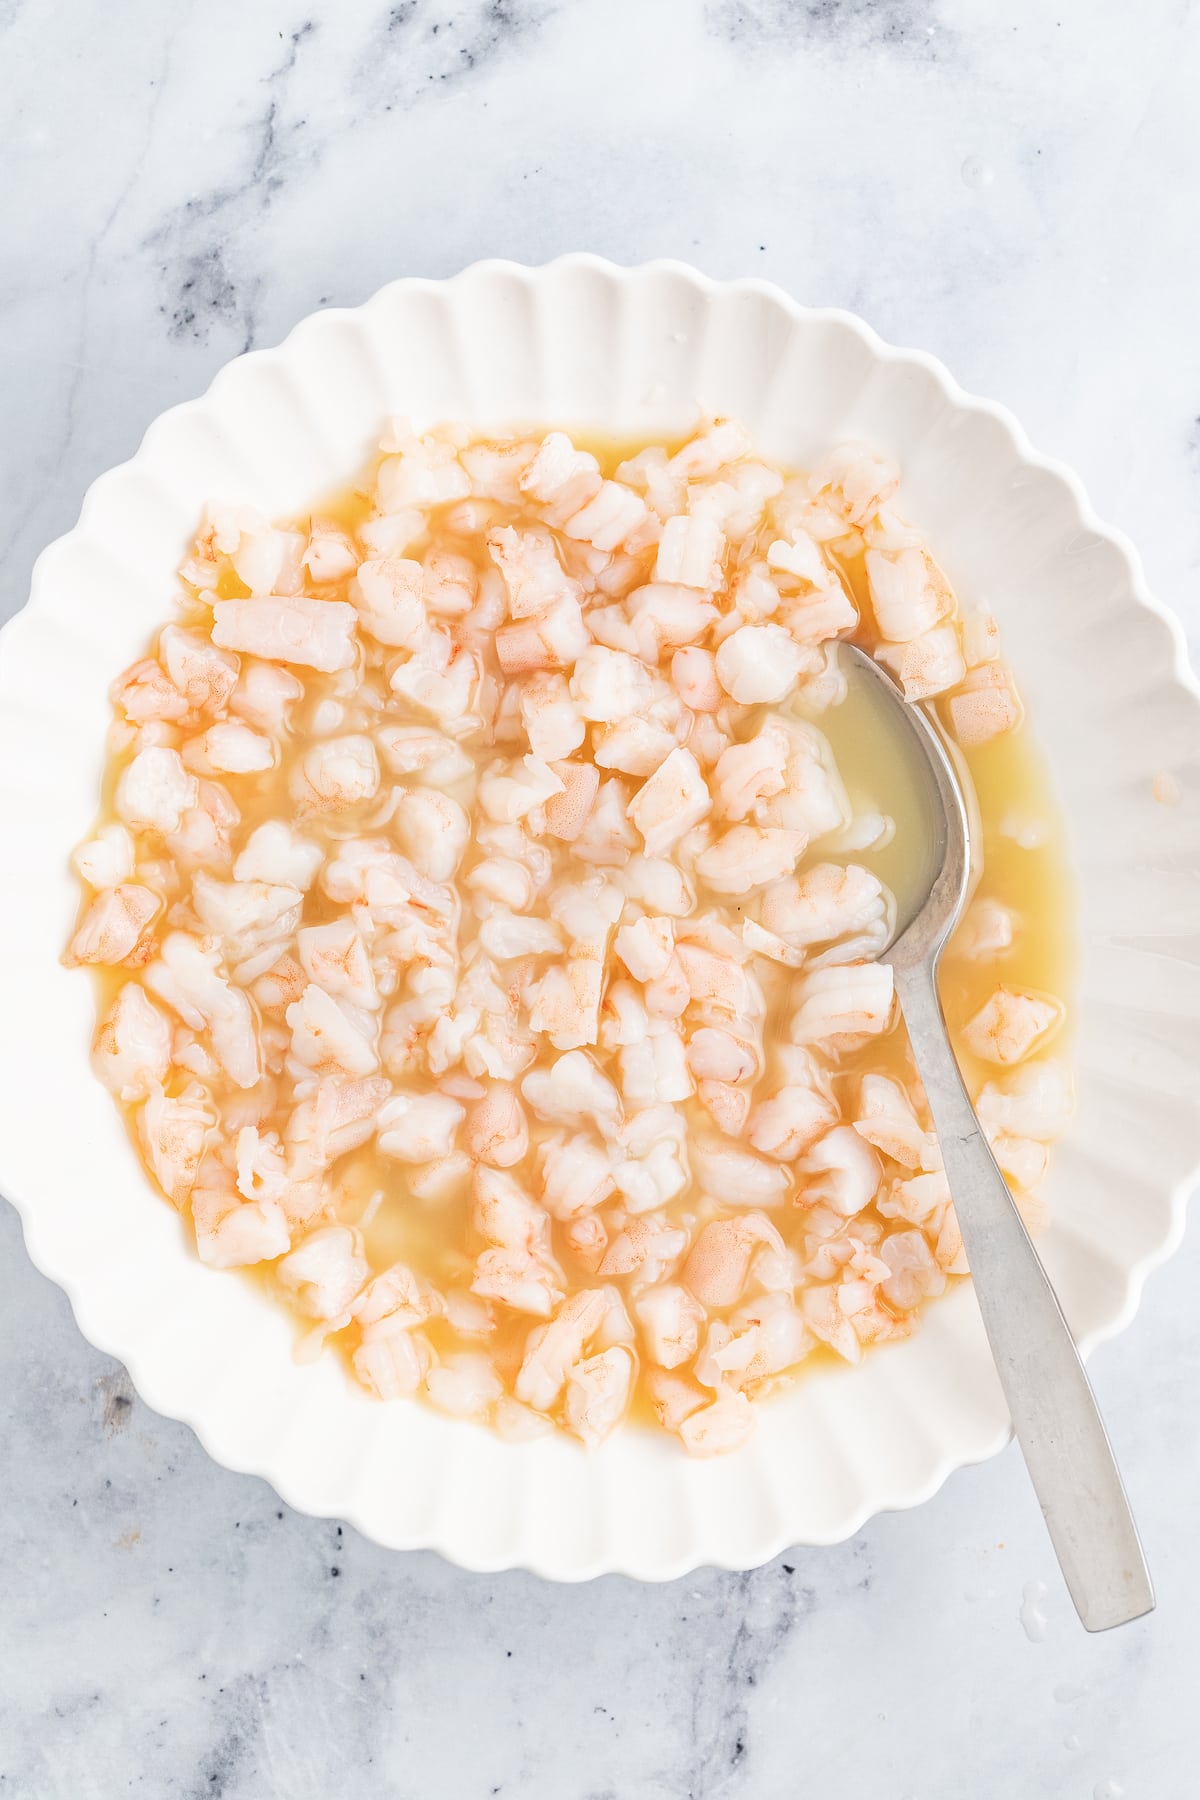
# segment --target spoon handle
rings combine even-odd
[[[949,1041],[936,985],[936,964],[895,968],[896,987],[916,1063],[925,1087],[983,1320],[1015,1429],[1070,1594],[1085,1628],[1096,1632],[1134,1619],[1154,1609],[1154,1590],[1122,1481],[1095,1398],[1056,1296],[975,1115]]]

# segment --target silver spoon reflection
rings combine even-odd
[[[968,798],[939,730],[927,710],[905,701],[889,674],[864,652],[844,643],[840,658],[848,681],[870,685],[875,704],[886,713],[894,749],[927,826],[930,851],[925,876],[897,895],[897,930],[883,959],[891,964],[915,1063],[925,1087],[983,1320],[1017,1435],[1069,1591],[1085,1628],[1095,1632],[1132,1620],[1154,1609],[1154,1592],[1124,1488],[1095,1399],[1058,1301],[973,1111],[949,1040],[936,985],[942,952],[962,914],[970,886],[972,837]]]

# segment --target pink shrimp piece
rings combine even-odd
[[[636,1369],[636,1360],[628,1348],[619,1345],[608,1348],[574,1365],[568,1374],[563,1413],[564,1425],[590,1449],[596,1448],[617,1426],[627,1410]]]
[[[160,898],[149,889],[136,884],[122,884],[99,892],[87,909],[63,958],[68,967],[83,964],[116,964],[124,961],[134,953],[149,925],[161,908]]]
[[[970,671],[959,688],[947,701],[951,729],[959,744],[966,748],[974,747],[1015,729],[1021,723],[1022,709],[1007,669],[1000,663],[987,663]]]
[[[479,1162],[506,1169],[523,1160],[528,1151],[529,1139],[527,1118],[516,1091],[510,1083],[496,1082],[489,1085],[486,1094],[472,1106],[467,1115],[464,1134],[464,1146]]]
[[[109,1090],[126,1102],[143,1098],[152,1087],[165,1081],[171,1057],[172,1032],[166,1016],[153,1005],[138,982],[129,981],[119,991],[97,1033],[92,1054],[92,1066]]]
[[[305,666],[329,673],[352,666],[356,657],[355,628],[357,620],[355,609],[346,602],[295,597],[216,601],[213,610],[212,642],[220,648],[248,653],[268,661]]]
[[[762,1212],[753,1211],[736,1218],[710,1221],[699,1234],[683,1267],[681,1281],[702,1307],[723,1308],[734,1305],[741,1296],[755,1251],[760,1245],[767,1245],[783,1255],[785,1245],[777,1229]]]
[[[1000,1064],[1014,1064],[1028,1056],[1032,1049],[1060,1024],[1065,1010],[1058,1000],[1024,989],[1011,989],[1001,985],[962,1030],[962,1039],[967,1048],[982,1060]]]

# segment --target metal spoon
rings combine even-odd
[[[888,673],[867,654],[844,643],[847,673],[873,683],[879,700],[922,756],[913,760],[927,778],[937,840],[933,883],[902,918],[884,959],[892,964],[897,994],[939,1139],[957,1217],[987,1335],[1023,1454],[1072,1600],[1088,1631],[1104,1630],[1144,1615],[1155,1607],[1154,1590],[1120,1475],[1093,1393],[1059,1303],[975,1115],[950,1044],[937,989],[937,972],[943,950],[963,911],[970,879],[970,825],[963,789],[935,722],[926,710],[905,700]]]

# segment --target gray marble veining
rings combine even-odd
[[[966,385],[1010,403],[1038,445],[1078,467],[1100,511],[1140,543],[1153,585],[1200,639],[1200,239],[1194,229],[1200,12],[1176,0],[1130,8],[934,0],[350,0],[249,8],[232,0],[126,0],[117,8],[0,0],[0,395],[0,607],[20,606],[37,549],[72,522],[89,479],[130,452],[151,417],[200,388],[231,354],[276,339],[314,306],[357,302],[397,273],[446,274],[483,254],[536,260],[579,246],[627,260],[679,254],[715,274],[774,277],[803,299],[852,306],[891,338],[935,349]],[[1200,1344],[1193,1297],[1200,1255],[1192,1241],[1151,1284],[1138,1322],[1093,1365],[1160,1585],[1159,1613],[1113,1638],[1089,1640],[1075,1627],[1015,1453],[959,1476],[920,1512],[880,1519],[837,1550],[796,1552],[746,1576],[709,1572],[660,1588],[614,1579],[559,1589],[528,1576],[470,1577],[429,1556],[396,1556],[284,1507],[262,1483],[215,1468],[186,1429],[149,1413],[117,1367],[82,1342],[63,1296],[26,1262],[15,1214],[0,1215],[1,1442],[0,1797],[168,1796],[644,1800],[863,1795],[869,1800],[958,1800],[961,1795],[1180,1800],[1194,1792],[1200,1553],[1190,1526],[1200,1467],[1194,1420]]]

